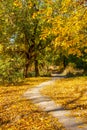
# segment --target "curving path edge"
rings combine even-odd
[[[85,127],[79,127],[83,125],[83,122],[79,121],[81,120],[77,121],[75,117],[70,117],[66,116],[71,112],[69,110],[65,110],[61,105],[57,105],[53,100],[46,96],[44,96],[40,94],[40,90],[44,87],[48,85],[52,85],[55,81],[55,77],[53,80],[47,81],[42,83],[34,88],[30,89],[32,90],[27,90],[24,94],[23,96],[28,99],[32,100],[33,103],[37,105],[41,108],[42,108],[42,110],[47,112],[52,115],[52,116],[57,118],[60,122],[61,123],[62,123],[64,127],[68,130],[87,130],[87,125],[83,126]]]

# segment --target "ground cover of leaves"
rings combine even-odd
[[[10,86],[6,87],[4,86],[0,86],[0,130],[64,130],[64,129],[60,123],[59,123],[57,119],[53,118],[52,116],[47,114],[47,113],[42,111],[41,109],[34,105],[31,101],[26,99],[22,96],[24,92],[28,89],[33,87],[39,84],[44,81],[48,80],[50,78],[30,78],[26,80],[25,81],[22,85],[18,86]]]
[[[42,94],[50,97],[58,104],[64,105],[62,106],[66,109],[71,110],[71,116],[75,116],[77,120],[80,119],[82,119],[87,125],[87,76],[85,76],[83,77],[68,78],[64,79],[59,79],[51,86],[47,86],[45,87],[41,90]]]

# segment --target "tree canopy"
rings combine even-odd
[[[33,63],[35,67],[36,76],[40,75],[39,74],[39,70],[38,67],[40,63],[43,64],[45,59],[45,63],[52,62],[50,63],[54,62],[54,59],[58,60],[60,56],[61,61],[66,58],[69,62],[70,56],[79,58],[83,63],[87,64],[87,31],[87,12],[86,1],[83,2],[74,0],[33,0],[6,0],[8,1],[1,0],[0,3],[0,23],[1,21],[0,28],[0,73],[3,82],[16,82],[22,78],[28,76],[28,72],[29,66]]]

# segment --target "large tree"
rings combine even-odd
[[[35,67],[36,75],[37,77],[39,74],[38,69],[38,65],[39,55],[41,54],[42,50],[46,48],[51,42],[52,38],[51,39],[51,34],[49,35],[45,38],[41,38],[42,32],[45,26],[46,27],[48,31],[50,24],[46,21],[50,18],[52,11],[52,3],[51,1],[49,2],[45,0],[41,1],[37,0],[34,1],[30,0],[23,0],[25,1],[19,0],[10,0],[4,1],[2,0],[0,3],[1,9],[0,14],[1,12],[1,39],[0,37],[1,42],[2,52],[1,63],[4,64],[3,59],[4,57],[8,64],[13,63],[12,67],[16,72],[16,70],[17,65],[15,68],[14,63],[16,64],[17,60],[16,62],[15,57],[18,61],[19,60],[21,68],[22,69],[21,72],[23,72],[24,76],[27,77],[28,75],[28,71],[29,65],[33,62],[35,63]],[[11,66],[6,67],[6,63],[3,68],[5,71],[5,67],[8,71],[10,67]],[[51,9],[51,12],[49,12],[49,9]],[[9,56],[9,60],[6,60],[8,58]],[[9,75],[11,74],[10,72]]]

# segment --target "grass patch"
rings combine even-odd
[[[80,118],[85,121],[87,122],[87,78],[86,76],[84,77],[78,77],[72,78],[60,79],[55,82],[52,86],[48,86],[44,88],[41,92],[45,95],[49,96],[50,97],[58,104],[62,104],[65,109],[71,110],[71,115],[76,116],[74,117]]]
[[[45,81],[51,79],[49,78],[28,78],[30,79],[26,79],[22,85],[16,86],[7,86],[9,87],[4,86],[0,86],[0,130],[61,130],[59,129],[64,130],[64,129],[60,123],[56,119],[49,115],[45,112],[43,112],[29,100],[26,99],[22,96],[24,92],[28,89],[33,87]]]

